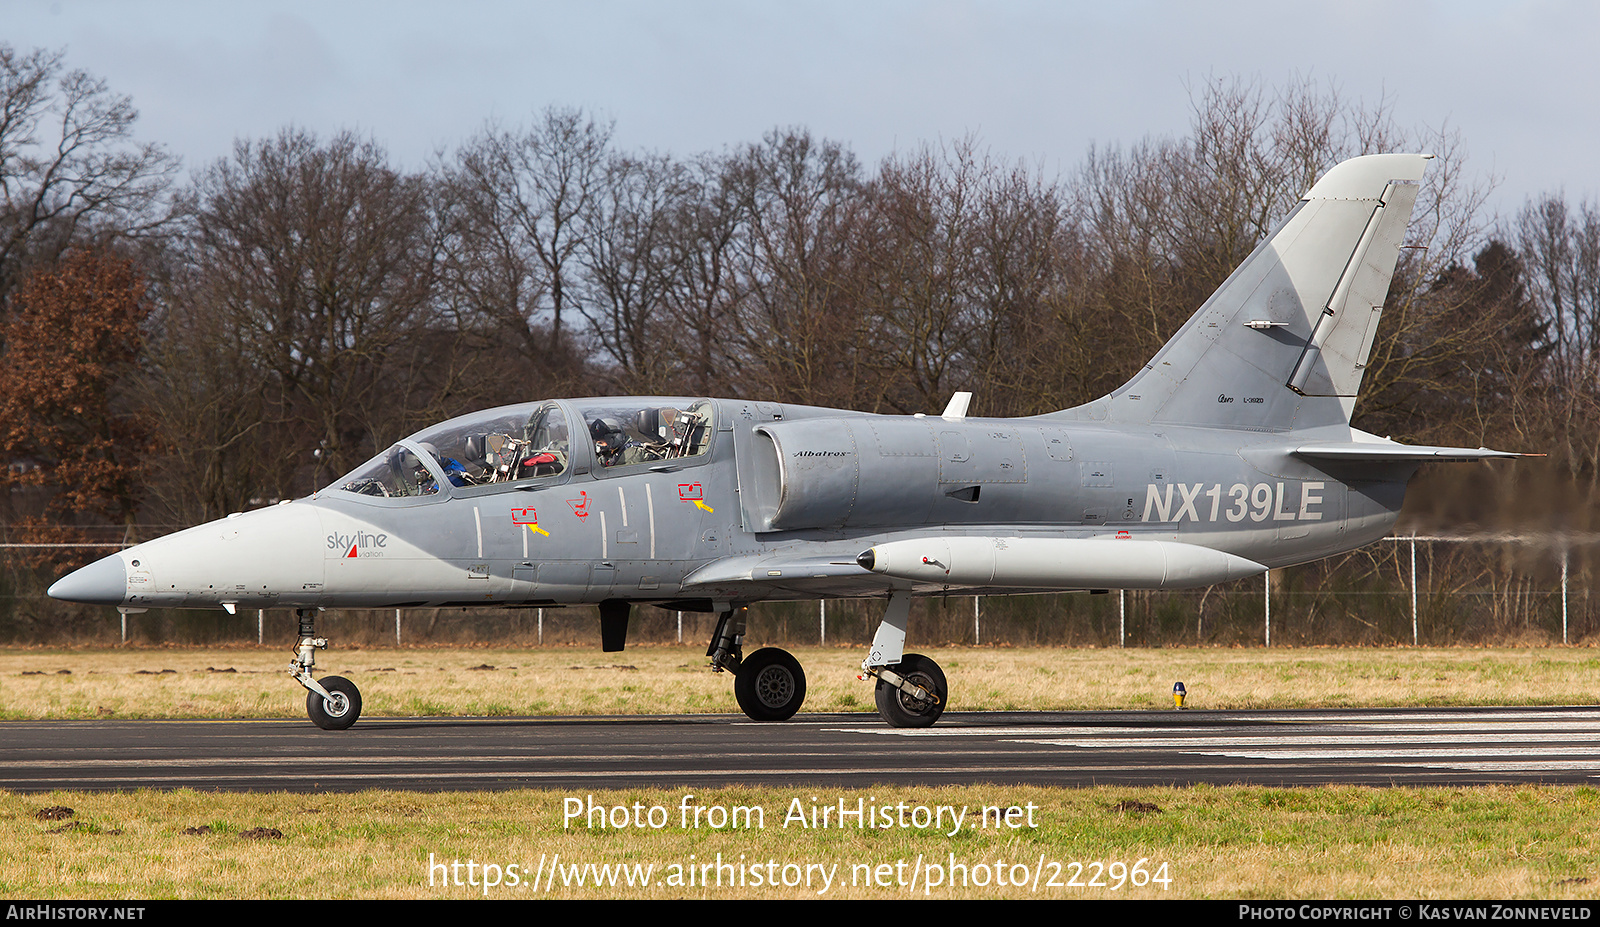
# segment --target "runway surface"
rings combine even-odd
[[[1600,708],[1479,709],[1293,711],[997,712],[949,713],[931,730],[891,730],[873,714],[808,714],[781,724],[759,724],[735,715],[490,719],[364,719],[348,732],[323,732],[306,721],[25,721],[0,723],[0,790],[182,788],[266,791],[349,791],[372,788],[434,790],[666,786],[1023,783],[1071,786],[1099,784],[1419,785],[1600,782]]]

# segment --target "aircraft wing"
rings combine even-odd
[[[722,559],[705,565],[685,578],[684,586],[724,584],[728,583],[793,581],[801,579],[814,579],[819,580],[845,578],[864,579],[875,575],[858,564],[852,555],[816,556],[749,555]]]
[[[681,588],[686,592],[755,586],[771,591],[781,591],[808,595],[861,596],[882,595],[893,584],[858,564],[851,552],[828,555],[806,555],[790,553],[729,557],[706,564],[685,577]]]
[[[892,589],[910,589],[921,593],[956,588],[964,595],[994,595],[1069,591],[1053,586],[1019,588],[987,584],[951,584],[948,580],[918,581],[886,576],[862,567],[854,554],[804,556],[799,554],[749,555],[725,558],[706,564],[686,577],[681,586],[682,592],[694,594],[714,593],[738,595],[740,590],[760,589],[760,598],[813,597],[817,596],[854,597],[880,596]]]
[[[1484,447],[1474,448],[1435,446],[1412,446],[1389,442],[1341,442],[1307,444],[1294,448],[1290,453],[1303,458],[1356,462],[1393,463],[1415,462],[1470,461],[1522,457],[1526,454],[1489,449]]]

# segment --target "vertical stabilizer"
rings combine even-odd
[[[1261,244],[1133,379],[1109,396],[1074,411],[1081,417],[1132,423],[1190,424],[1273,430],[1348,423],[1428,157],[1419,153],[1361,156],[1333,167],[1313,186],[1274,234]]]

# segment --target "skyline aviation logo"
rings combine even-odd
[[[387,533],[376,533],[360,531],[348,534],[329,534],[327,540],[328,551],[336,551],[339,559],[381,557],[388,538]]]

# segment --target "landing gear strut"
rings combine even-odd
[[[875,677],[875,701],[880,715],[890,726],[898,728],[918,728],[931,726],[941,716],[948,697],[948,686],[942,671],[935,661],[923,655],[902,653],[910,605],[910,594],[905,590],[890,593],[888,609],[875,635],[869,654],[862,664],[861,678]]]
[[[318,681],[312,675],[315,663],[315,651],[328,647],[328,640],[315,637],[315,620],[317,609],[297,609],[296,614],[299,626],[299,641],[294,658],[290,664],[294,679],[307,689],[307,713],[313,723],[325,730],[344,730],[353,725],[360,715],[362,704],[360,693],[356,685],[343,677],[330,676]]]
[[[714,672],[728,671],[734,674],[734,693],[741,710],[754,721],[783,721],[793,716],[802,705],[806,692],[806,679],[801,665],[790,653],[778,648],[763,648],[744,658],[741,654],[748,609],[742,606],[720,608],[717,628],[707,652]]]

